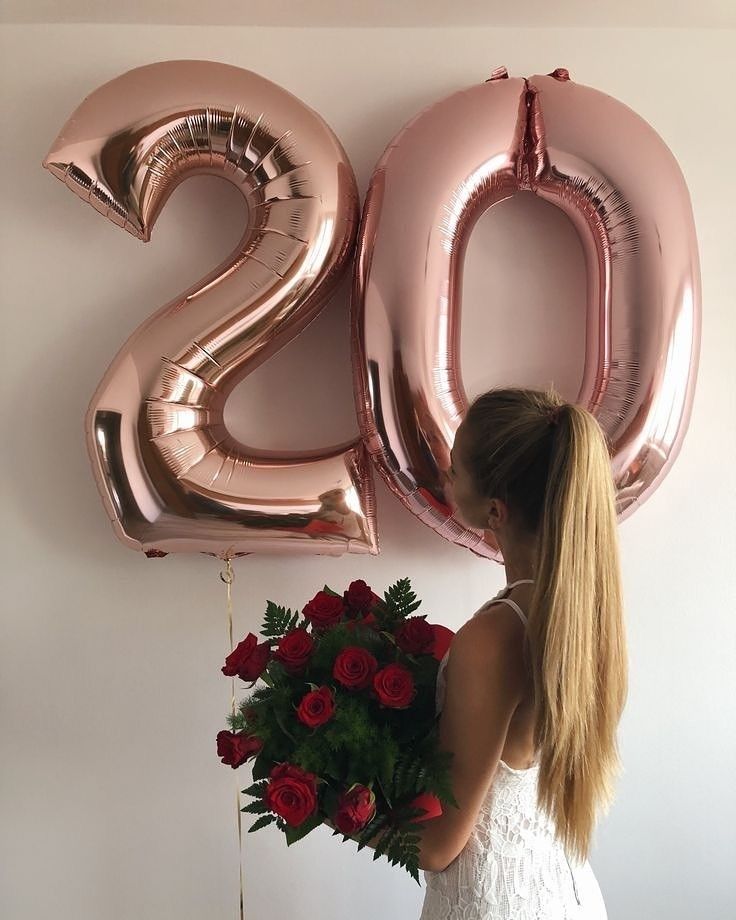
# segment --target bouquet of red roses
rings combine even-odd
[[[449,769],[452,753],[439,750],[435,694],[437,670],[453,634],[447,627],[427,623],[426,615],[410,616],[419,606],[408,579],[400,579],[379,598],[363,580],[352,581],[342,595],[325,586],[304,607],[300,614],[268,601],[260,642],[252,632],[227,656],[222,672],[254,684],[260,678],[266,686],[255,689],[227,719],[230,729],[217,734],[217,752],[223,763],[235,768],[253,757],[253,784],[242,792],[255,797],[242,811],[260,815],[248,832],[276,823],[290,846],[322,823],[331,822],[335,832],[358,842],[358,850],[378,836],[373,859],[385,854],[392,864],[402,864],[418,883],[418,822],[442,814],[442,804],[458,807],[451,790]]]

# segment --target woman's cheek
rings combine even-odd
[[[463,507],[464,505],[462,492],[457,489],[453,489],[452,494],[453,499],[456,509],[456,516],[461,519],[462,523],[467,526],[468,523],[463,512]]]

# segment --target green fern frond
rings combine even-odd
[[[406,618],[417,609],[421,604],[412,590],[409,578],[404,578],[399,580],[385,591],[384,596],[386,611],[386,619],[395,621]]]
[[[270,810],[266,804],[262,799],[257,799],[240,809],[240,811],[255,814],[264,814]]]
[[[248,830],[248,834],[249,833],[253,832],[272,823],[276,820],[275,816],[271,814],[267,814],[257,819],[254,823]]]
[[[264,625],[260,632],[267,637],[281,637],[287,632],[295,627],[299,619],[299,611],[292,612],[291,610],[268,600],[266,612],[264,618]]]
[[[268,780],[263,780],[254,783],[250,786],[242,790],[243,794],[262,797],[265,793],[265,791],[268,786]]]

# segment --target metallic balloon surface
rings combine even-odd
[[[593,413],[609,439],[619,518],[623,520],[655,490],[678,453],[689,421],[699,358],[701,314],[699,257],[689,192],[673,154],[649,124],[627,106],[598,90],[572,82],[564,69],[527,78],[511,78],[499,67],[486,82],[461,90],[417,113],[387,147],[371,177],[358,236],[351,315],[354,386],[360,429],[381,476],[406,507],[440,535],[484,558],[502,559],[492,532],[469,529],[457,521],[446,474],[453,437],[468,407],[458,361],[461,283],[464,253],[475,222],[491,206],[521,191],[531,192],[561,208],[574,225],[583,245],[587,272],[586,351],[583,378],[575,401]]]
[[[223,408],[230,390],[317,317],[350,262],[359,220],[359,201],[354,173],[342,145],[320,116],[293,95],[259,75],[231,65],[208,61],[174,60],[135,68],[94,90],[70,116],[42,164],[103,215],[145,243],[171,192],[189,175],[207,173],[227,178],[244,195],[250,222],[234,251],[205,277],[153,313],[124,343],[93,395],[86,417],[87,446],[98,487],[117,536],[127,545],[153,556],[175,551],[203,552],[224,558],[257,552],[378,553],[371,461],[360,438],[326,449],[275,454],[234,441],[223,424]]]

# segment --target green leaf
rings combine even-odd
[[[376,778],[379,787],[386,801],[389,808],[393,808],[392,800],[380,775],[379,774]]]
[[[276,820],[275,815],[267,814],[257,819],[251,826],[248,830],[248,834],[249,833],[253,832],[272,823]]]
[[[243,812],[257,814],[264,814],[270,810],[264,801],[260,799],[256,799],[240,809]]]
[[[299,611],[293,612],[289,609],[285,608],[268,600],[266,612],[264,618],[264,624],[260,634],[269,637],[280,638],[294,627],[299,618]]]
[[[404,578],[397,581],[394,585],[390,586],[384,594],[385,604],[384,618],[386,619],[386,625],[395,626],[418,608],[421,604],[412,590],[409,578]]]
[[[315,813],[314,815],[308,818],[297,827],[286,826],[285,834],[287,842],[287,847],[291,845],[304,837],[317,827],[323,823],[323,818],[319,813]]]
[[[418,867],[419,863],[419,836],[410,827],[394,826],[380,840],[374,851],[374,860],[385,854],[391,865],[400,865],[407,870],[419,885]]]
[[[289,738],[296,743],[296,739],[294,735],[286,728],[284,721],[280,712],[275,708],[273,711],[274,716],[279,726],[285,735]]]
[[[268,776],[273,766],[273,763],[264,757],[258,755],[253,763],[252,774],[254,780],[262,780]]]

